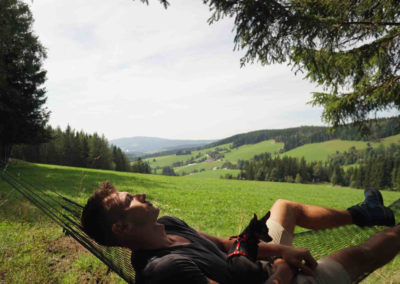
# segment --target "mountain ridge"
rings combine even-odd
[[[114,139],[110,140],[110,143],[122,149],[125,153],[138,155],[149,154],[163,151],[178,150],[190,147],[199,147],[217,141],[216,139],[212,140],[211,139],[207,140],[205,139],[201,140],[191,139],[172,139],[155,137],[143,136],[135,136],[131,137],[126,137]]]

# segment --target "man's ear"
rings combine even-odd
[[[129,223],[127,223],[119,221],[115,223],[114,223],[111,228],[113,233],[117,236],[121,236],[125,235],[132,230],[132,225]]]

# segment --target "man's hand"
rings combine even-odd
[[[282,252],[282,258],[290,265],[298,269],[302,270],[305,274],[312,275],[314,274],[313,271],[316,268],[317,264],[316,260],[311,255],[309,250],[305,249],[295,248],[287,246]]]
[[[273,265],[274,269],[274,273],[271,274],[266,283],[267,284],[290,284],[292,280],[296,273],[297,269],[295,269],[288,264],[285,260],[281,259],[278,259],[274,261]]]

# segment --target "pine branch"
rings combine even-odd
[[[400,80],[400,76],[395,76],[388,80],[386,81],[381,84],[367,87],[368,88],[363,89],[363,93],[365,94],[369,94],[373,92],[378,89],[383,88],[384,93],[387,89],[393,86],[396,82]],[[342,93],[340,97],[342,98],[346,97],[350,97],[355,95],[359,93],[357,92],[353,92],[351,93]]]
[[[400,22],[376,22],[358,21],[360,22],[355,21],[353,22],[338,22],[338,24],[345,25],[361,25],[378,26],[400,26]]]

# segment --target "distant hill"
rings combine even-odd
[[[306,144],[322,142],[336,139],[347,140],[367,141],[378,140],[382,138],[395,135],[400,133],[400,116],[394,116],[394,117],[374,119],[369,121],[370,129],[370,133],[365,135],[359,131],[357,125],[348,125],[339,127],[334,131],[330,131],[328,127],[318,126],[305,126],[283,129],[270,129],[254,131],[235,135],[215,142],[208,146],[211,147],[231,143],[233,148],[248,144],[255,144],[263,141],[272,139],[280,143],[284,143],[284,150],[285,152]]]
[[[260,155],[264,153],[269,153],[274,156],[278,154],[282,157],[286,156],[296,158],[300,158],[304,157],[307,162],[318,161],[326,162],[329,156],[338,152],[348,151],[352,146],[359,150],[366,149],[369,145],[377,149],[381,145],[388,146],[392,143],[400,143],[400,134],[396,135],[372,141],[338,140],[338,139],[315,143],[306,144],[286,152],[282,152],[285,144],[272,140],[268,140],[253,144],[248,144],[233,148],[231,143],[200,149],[192,149],[188,154],[173,154],[154,156],[145,159],[150,165],[154,173],[161,173],[161,169],[166,166],[173,167],[176,174],[180,175],[187,174],[201,174],[202,177],[217,177],[232,173],[235,177],[239,173],[239,169],[230,169],[228,164],[224,164],[227,162],[238,165],[239,160],[249,160],[253,159],[255,155]]]
[[[183,149],[191,147],[199,147],[217,141],[215,140],[179,140],[150,137],[137,136],[135,137],[122,138],[111,140],[110,139],[110,143],[119,147],[125,152],[129,154],[140,155],[148,154],[158,152]]]

